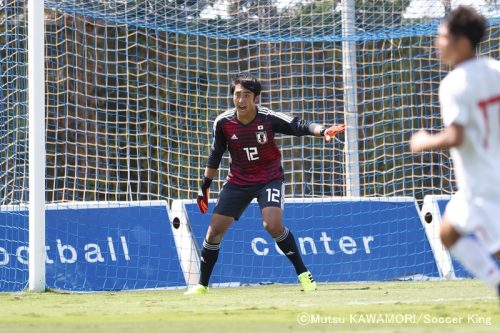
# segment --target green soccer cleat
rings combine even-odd
[[[308,292],[317,290],[317,285],[310,272],[308,271],[305,272],[298,275],[298,279],[300,282],[302,286],[304,292]]]
[[[198,284],[190,288],[188,288],[190,289],[183,294],[185,295],[198,295],[207,294],[208,292],[208,287],[204,286],[200,284]]]

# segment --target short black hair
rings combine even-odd
[[[241,73],[233,77],[230,87],[230,91],[231,95],[233,95],[235,90],[236,85],[240,84],[241,85],[255,94],[255,96],[259,96],[261,92],[262,88],[262,86],[259,80],[255,77],[247,73]]]
[[[464,36],[469,39],[474,49],[478,46],[486,31],[486,19],[475,11],[472,7],[466,6],[459,6],[451,11],[445,18],[443,23],[447,26],[449,32],[452,36],[459,37]]]

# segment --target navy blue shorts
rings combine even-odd
[[[261,210],[266,207],[278,207],[283,209],[284,201],[284,182],[281,180],[276,180],[265,184],[258,184],[247,186],[240,186],[227,182],[223,186],[215,206],[213,212],[221,215],[233,217],[237,221],[253,199],[257,198]]]

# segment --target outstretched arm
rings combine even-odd
[[[345,131],[345,125],[343,124],[334,125],[329,127],[325,127],[325,126],[314,123],[313,123],[309,125],[309,129],[312,135],[324,137],[325,141],[330,141],[337,133],[341,133]]]
[[[271,114],[273,121],[273,127],[276,132],[297,136],[310,135],[322,137],[327,141],[330,141],[336,134],[345,131],[345,124],[338,124],[328,127],[315,123],[311,123],[296,117],[292,117],[283,113],[271,112]]]

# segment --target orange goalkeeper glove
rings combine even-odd
[[[346,127],[345,124],[340,124],[338,125],[334,125],[328,128],[325,128],[321,130],[320,134],[324,137],[326,141],[330,141],[330,139],[336,135],[336,134],[344,132]]]
[[[204,214],[208,211],[208,201],[209,197],[210,189],[209,189],[212,182],[212,179],[209,178],[204,176],[202,184],[199,190],[197,199],[197,203],[201,213]]]

